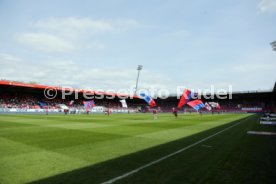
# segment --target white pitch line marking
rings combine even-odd
[[[220,131],[211,135],[196,142],[192,144],[174,152],[158,159],[142,166],[137,168],[122,175],[111,179],[102,183],[103,184],[110,184],[115,182],[124,178],[140,171],[141,170],[151,166],[160,162],[164,160],[180,153],[189,149],[190,148],[195,146],[207,140],[212,138],[213,137],[226,131],[238,125],[239,125],[249,118],[250,117],[248,117],[243,120]]]

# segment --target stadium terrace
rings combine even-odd
[[[88,96],[95,101],[96,107],[93,111],[100,113],[104,113],[105,109],[109,109],[113,112],[122,112],[126,113],[133,112],[147,112],[151,110],[148,105],[144,103],[143,99],[138,95],[130,96],[126,94],[108,93],[90,90],[78,90],[70,88],[65,88],[54,86],[49,86],[37,84],[30,84],[18,82],[6,81],[0,81],[0,112],[10,113],[21,112],[45,112],[46,108],[50,112],[58,113],[63,112],[64,108],[69,109],[69,114],[78,111],[84,113],[83,101],[90,99],[84,98]],[[212,111],[227,112],[273,112],[275,109],[275,95],[276,85],[274,85],[273,91],[257,91],[237,92],[233,92],[232,99],[221,99],[216,97],[212,99],[201,97],[201,101],[208,102],[214,101],[220,104],[221,109],[215,109]],[[178,95],[173,95],[166,98],[156,98],[155,101],[159,110],[163,112],[170,112],[172,108],[177,106],[179,99]],[[197,112],[187,105],[185,108],[179,111],[188,112]],[[128,107],[124,109],[121,105],[121,98],[126,99]],[[208,113],[208,109],[201,109],[201,112]],[[66,98],[63,98],[64,91],[66,91]],[[76,96],[75,90],[81,95]],[[55,90],[53,91],[47,91],[47,90]],[[49,96],[45,92],[46,90]]]
[[[76,99],[74,95],[69,95],[67,99],[62,99],[62,91],[58,90],[54,99],[46,98],[44,92],[49,86],[1,81],[0,88],[0,183],[10,184],[30,183],[34,184],[63,183],[69,184],[82,183],[165,183],[196,183],[203,180],[210,183],[247,183],[254,176],[255,183],[275,183],[275,166],[274,161],[275,154],[276,116],[275,109],[276,95],[275,86],[273,91],[233,93],[233,99],[193,99],[190,90],[184,90],[183,94],[180,99],[175,95],[165,99],[159,98],[153,99],[147,94],[122,100],[115,94],[115,98],[109,99],[105,97],[111,94],[104,94],[104,98],[89,100],[80,98]]]

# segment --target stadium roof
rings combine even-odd
[[[38,89],[43,90],[48,89],[50,88],[55,89],[58,91],[75,91],[81,93],[93,93],[97,95],[104,95],[108,96],[108,95],[125,97],[129,97],[131,95],[129,94],[114,93],[108,92],[92,90],[88,90],[80,89],[69,88],[58,86],[54,86],[38,84],[34,84],[21,82],[15,81],[4,80],[0,80],[0,86],[5,85],[5,86],[18,87],[23,87],[33,89]],[[236,94],[241,94],[260,93],[271,93],[271,92],[275,93],[276,91],[276,81],[275,83],[272,90],[261,90],[243,91],[234,91],[231,93]],[[174,97],[178,95],[176,94],[171,94],[170,97]],[[140,98],[139,96],[135,95],[132,97],[136,98]]]
[[[35,89],[39,89],[43,90],[48,89],[54,89],[58,91],[75,91],[81,93],[93,93],[97,95],[108,95],[125,97],[129,97],[131,95],[129,94],[113,93],[100,91],[90,90],[78,89],[70,88],[66,88],[58,86],[53,86],[38,84],[33,84],[21,82],[5,80],[0,80],[0,86],[4,85],[6,86],[19,87],[23,87]],[[136,95],[132,96],[135,98],[139,98],[140,97]]]

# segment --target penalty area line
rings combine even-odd
[[[209,136],[198,141],[190,145],[176,151],[160,158],[149,163],[139,167],[124,174],[116,177],[104,182],[101,183],[103,184],[110,184],[127,177],[131,175],[140,171],[141,170],[156,164],[171,157],[176,155],[189,149],[195,146],[220,134],[234,127],[239,125],[252,116],[250,116],[246,118],[233,125],[230,126]]]

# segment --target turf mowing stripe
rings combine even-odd
[[[110,184],[122,179],[138,172],[141,170],[156,164],[162,161],[180,153],[201,143],[207,140],[212,138],[217,135],[222,133],[238,125],[239,125],[252,116],[250,116],[246,118],[237,123],[226,128],[211,135],[196,142],[192,144],[174,152],[149,163],[135,169],[122,175],[111,179],[102,183],[103,184]]]

